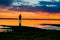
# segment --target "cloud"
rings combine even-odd
[[[6,5],[4,6],[11,5],[9,4],[13,1],[11,0],[0,0],[0,5]]]
[[[35,7],[38,6],[44,6],[42,5],[41,4],[40,2],[42,1],[49,2],[54,2],[52,1],[56,2],[54,1],[59,2],[59,0],[13,0],[12,6],[13,5],[18,6],[22,6],[23,5]]]
[[[36,10],[34,8],[38,9],[35,11],[39,10],[37,11],[41,11],[52,12],[60,12],[60,1],[59,3],[60,0],[54,0],[54,3],[53,0],[20,0],[16,1],[18,0],[13,0],[12,4],[11,5],[12,7],[17,6],[16,8],[18,9],[21,8],[26,10],[26,9],[30,10],[31,8],[32,11],[32,9]],[[24,7],[21,7],[22,6]],[[30,8],[30,9],[29,9],[29,8]]]
[[[40,4],[40,0],[31,0],[33,1],[29,0],[20,0],[20,2],[17,2],[14,0],[13,5],[21,6],[24,5],[31,6],[35,6],[40,5],[39,2]]]

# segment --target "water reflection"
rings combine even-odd
[[[11,27],[0,26],[0,32],[2,32],[13,31],[11,29],[7,29]]]

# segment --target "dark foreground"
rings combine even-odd
[[[19,28],[15,27],[14,29],[12,26],[13,31],[11,32],[1,32],[0,35],[0,40],[60,40],[60,31],[49,30],[45,30],[34,28],[21,27]]]

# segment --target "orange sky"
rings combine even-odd
[[[21,13],[23,19],[24,18],[37,18],[40,19],[38,18],[45,19],[60,19],[60,14],[59,13],[57,14],[49,14],[46,12],[21,12],[22,14]],[[60,24],[60,20],[22,20],[22,25],[27,26],[33,26],[41,24]]]
[[[59,13],[55,14],[49,14],[46,12],[21,12],[13,11],[5,9],[0,9],[0,18],[17,18],[18,19],[20,14],[22,15],[22,18],[41,18],[45,19],[43,18],[52,19],[60,19],[60,14]],[[22,22],[21,22],[23,26],[32,26],[42,24],[60,24],[60,20],[22,20]],[[0,20],[0,26],[1,24],[4,25],[19,25],[19,20],[4,20]]]
[[[10,11],[6,9],[0,9],[0,18],[17,18],[18,19],[19,13],[14,11]],[[14,26],[15,25],[19,25],[19,24],[18,20],[4,20],[0,20],[0,25],[10,25]]]

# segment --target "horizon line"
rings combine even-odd
[[[20,20],[60,20],[60,19],[56,19],[48,18],[50,19],[46,18],[21,18]],[[18,18],[0,18],[0,20],[18,20],[20,19]]]

